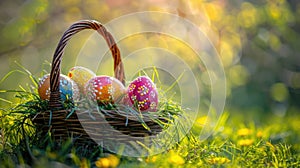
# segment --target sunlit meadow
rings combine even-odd
[[[0,167],[15,167],[19,166],[46,167],[64,166],[79,167],[300,167],[300,117],[299,113],[300,103],[300,59],[299,55],[300,45],[300,3],[296,0],[211,0],[191,0],[187,1],[179,0],[172,1],[162,0],[131,1],[105,0],[69,0],[63,1],[33,0],[0,1],[0,141]],[[125,62],[125,68],[130,71],[144,60],[125,60],[130,54],[155,55],[163,58],[165,54],[159,51],[147,50],[141,53],[135,52],[148,47],[164,49],[178,55],[195,73],[201,95],[197,116],[185,138],[173,145],[173,147],[161,153],[144,157],[130,157],[122,155],[122,149],[115,153],[103,149],[82,151],[80,147],[73,146],[68,140],[58,149],[49,144],[45,145],[28,140],[35,132],[31,126],[20,127],[30,123],[28,116],[45,109],[47,105],[38,98],[37,89],[37,81],[45,74],[50,73],[52,57],[59,40],[65,30],[74,22],[84,19],[93,19],[105,24],[124,15],[144,11],[154,11],[170,13],[190,21],[202,31],[213,46],[222,64],[226,78],[226,102],[223,113],[212,133],[207,139],[200,140],[199,136],[205,125],[216,121],[208,115],[211,98],[211,85],[214,79],[204,62],[198,58],[194,50],[178,39],[160,33],[140,33],[125,38],[117,42]],[[97,66],[99,61],[92,60],[97,57],[88,47],[107,45],[104,40],[94,45],[87,40],[92,36],[93,31],[83,31],[75,36],[70,41],[64,53],[61,72],[66,74],[70,68],[76,65],[83,65],[90,68],[98,74],[113,75],[112,59],[109,52],[105,53],[101,66]],[[160,86],[162,90],[172,87],[169,98],[180,102],[180,92],[194,93],[194,90],[180,90],[176,83],[178,79],[170,78],[169,74],[161,74],[160,78],[166,83]],[[128,24],[111,33],[116,35],[142,29],[146,26],[129,19]],[[177,30],[184,36],[190,36],[190,30],[183,26],[174,28],[161,26],[161,32]],[[149,16],[151,24],[158,25],[163,22],[163,18]],[[83,45],[85,50],[82,54]]]

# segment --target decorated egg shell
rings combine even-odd
[[[133,106],[133,104],[131,102],[129,96],[128,98],[128,94],[125,94],[122,98],[120,102],[120,105],[121,103],[124,107],[125,106],[132,108]]]
[[[86,83],[92,78],[96,76],[96,74],[94,72],[87,68],[79,66],[75,66],[69,70],[68,75],[77,85],[79,89],[80,93],[84,94],[84,88]]]
[[[60,83],[59,88],[61,94],[61,98],[64,102],[65,101],[68,99],[75,100],[73,101],[78,101],[79,99],[79,91],[78,87],[75,82],[68,77],[64,75],[60,75],[59,82]],[[46,74],[48,75],[44,75],[40,80],[38,86],[38,92],[41,99],[45,100],[49,100],[50,98],[50,74]]]
[[[117,79],[113,77],[102,75],[104,76],[96,76],[89,80],[85,87],[85,91],[88,99],[94,101],[96,101],[99,105],[111,103],[114,103],[119,100],[122,96],[126,94],[126,90],[123,84]]]
[[[155,112],[157,108],[158,104],[158,93],[155,85],[148,76],[140,76],[130,83],[128,87],[127,92],[130,102],[137,108],[141,111],[148,111]]]

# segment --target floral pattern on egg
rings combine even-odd
[[[148,76],[141,76],[132,81],[128,87],[127,93],[130,101],[138,110],[143,111],[149,111],[153,112],[156,111],[158,104],[158,93],[155,85]]]

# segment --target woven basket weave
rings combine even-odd
[[[93,127],[93,123],[94,124],[108,123],[116,132],[121,132],[121,134],[115,135],[111,131],[107,135],[105,131],[100,134],[92,136],[94,141],[97,136],[99,140],[104,136],[114,136],[110,138],[117,138],[121,139],[126,136],[133,136],[142,137],[155,135],[162,131],[162,127],[157,123],[146,117],[144,123],[151,129],[146,129],[140,121],[135,118],[137,117],[130,114],[122,115],[122,111],[114,111],[110,110],[106,111],[101,111],[104,117],[99,117],[98,111],[94,109],[90,109],[95,116],[94,120],[90,120],[87,116],[91,115],[84,111],[80,111],[72,112],[72,109],[64,109],[60,96],[59,87],[60,66],[65,47],[72,36],[84,29],[92,29],[97,31],[105,40],[110,49],[114,63],[114,76],[124,84],[125,82],[124,68],[122,62],[120,52],[112,36],[105,28],[105,27],[98,22],[93,20],[83,20],[75,23],[68,28],[61,38],[53,56],[52,67],[50,75],[50,89],[51,91],[49,105],[49,110],[38,113],[33,120],[38,130],[43,134],[51,133],[52,137],[57,141],[63,141],[71,137],[76,137],[81,140],[86,141],[91,139],[89,135],[93,134],[93,128],[89,130],[88,127]],[[88,126],[83,128],[83,124]],[[82,115],[81,118],[77,116]]]

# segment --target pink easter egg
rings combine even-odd
[[[145,111],[149,111],[154,112],[157,110],[158,102],[158,93],[155,85],[148,76],[141,76],[132,81],[128,87],[127,92],[130,102],[139,110],[144,112]]]

